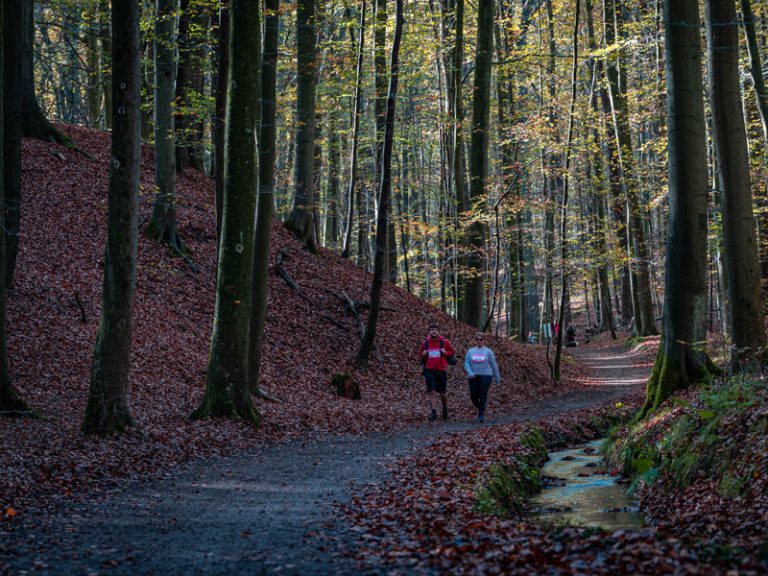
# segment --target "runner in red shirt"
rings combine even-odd
[[[426,340],[422,341],[419,350],[419,358],[424,366],[423,373],[425,379],[427,396],[431,411],[430,416],[430,421],[437,420],[437,414],[435,400],[435,391],[439,394],[442,407],[442,417],[445,421],[448,417],[447,398],[446,394],[447,386],[447,376],[446,369],[449,357],[454,357],[455,351],[450,342],[439,334],[439,328],[436,323],[429,326],[429,334]]]

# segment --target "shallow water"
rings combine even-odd
[[[635,502],[626,495],[626,485],[616,483],[619,476],[612,476],[602,461],[599,450],[602,439],[588,444],[548,454],[550,458],[541,471],[545,481],[543,492],[532,500],[533,513],[540,520],[547,523],[600,527],[611,530],[640,528],[643,524],[643,518]]]

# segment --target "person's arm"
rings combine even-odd
[[[493,352],[489,347],[489,359],[492,369],[496,383],[499,384],[501,380],[499,371],[495,357]]]
[[[464,364],[464,368],[467,374],[470,379],[474,378],[475,376],[472,370],[471,363],[471,359],[470,350],[468,350],[466,354]]]
[[[443,340],[444,344],[444,351],[446,356],[454,356],[455,354],[455,350],[452,345],[450,341],[446,339]]]

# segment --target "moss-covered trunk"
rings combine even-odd
[[[667,243],[666,277],[662,339],[653,371],[647,386],[647,398],[639,417],[644,417],[658,408],[661,403],[677,390],[709,379],[709,361],[705,352],[707,311],[707,171],[701,59],[699,10],[697,0],[665,0],[666,61],[669,127],[669,227]]]

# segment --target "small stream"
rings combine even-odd
[[[620,477],[612,476],[602,460],[599,451],[602,440],[597,440],[588,444],[549,454],[550,458],[541,471],[545,489],[532,500],[532,512],[535,517],[548,524],[564,524],[580,526],[602,527],[609,530],[624,529],[637,529],[643,526],[643,517],[637,505],[626,493],[627,485],[617,483]]]

